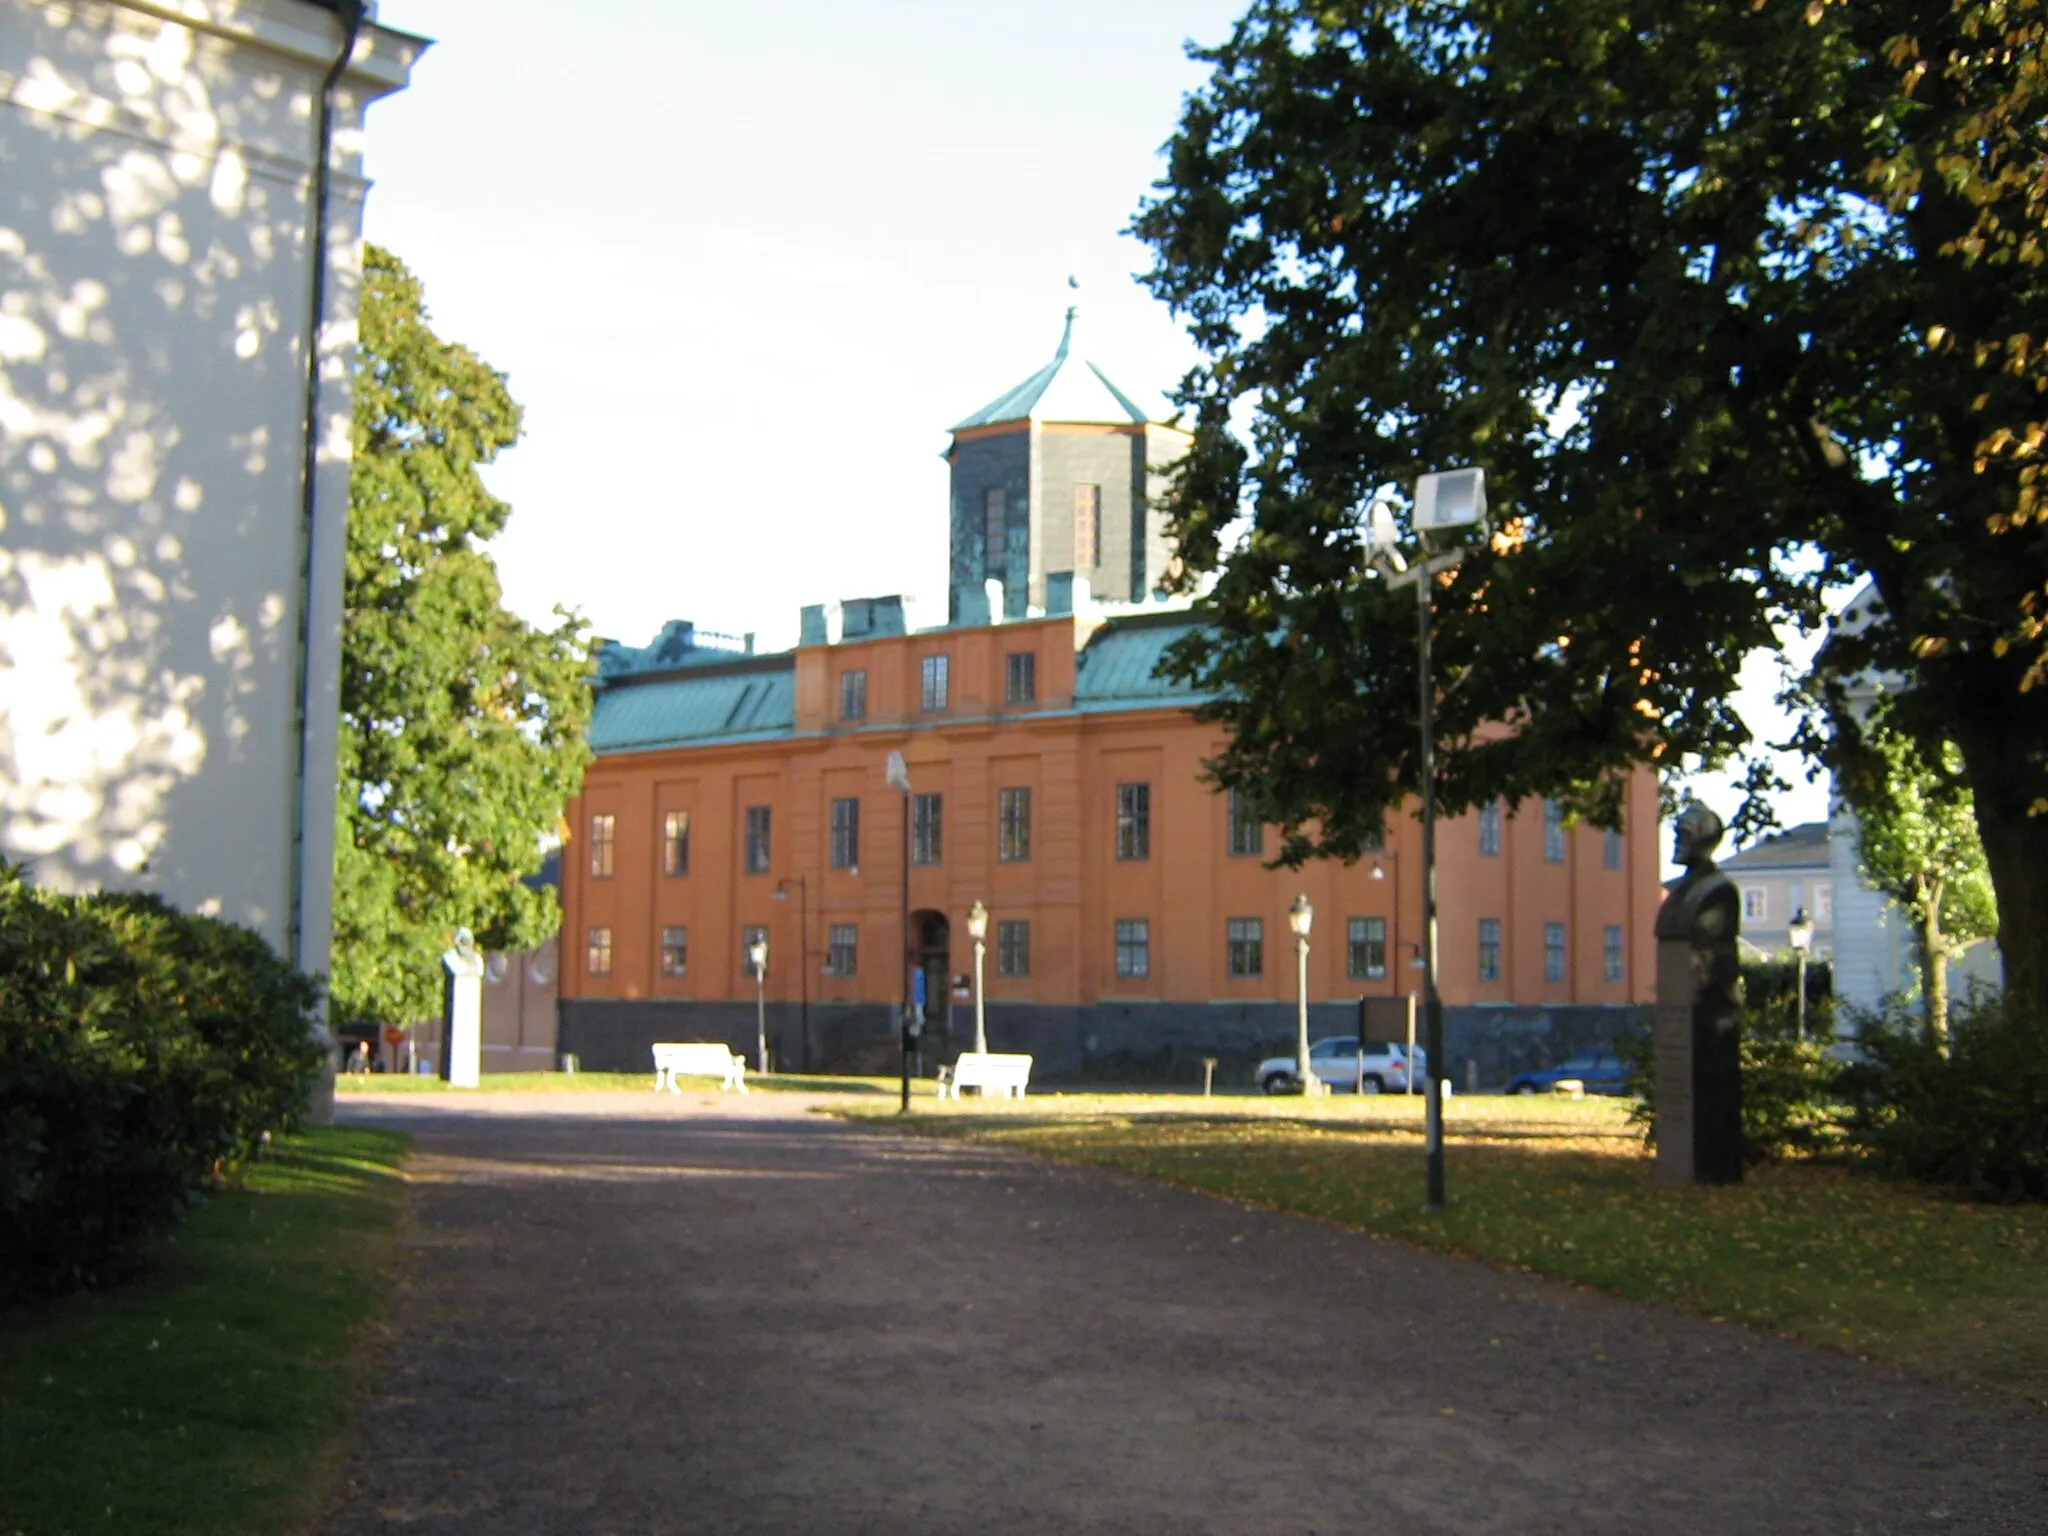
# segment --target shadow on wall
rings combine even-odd
[[[320,81],[292,61],[119,10],[97,21],[64,7],[13,7],[0,58],[0,254],[0,848],[54,888],[142,888],[262,929],[275,940],[282,925],[293,778],[304,334],[307,322],[307,134]],[[326,422],[327,447],[347,456],[347,419]],[[337,176],[336,202],[355,191]]]

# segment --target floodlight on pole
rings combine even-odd
[[[748,946],[748,958],[757,983],[757,1069],[765,1076],[769,1070],[768,1054],[765,1024],[765,979],[768,957],[768,944],[764,938],[755,940]]]
[[[1796,955],[1796,1034],[1801,1043],[1806,1039],[1806,977],[1808,958],[1814,940],[1815,926],[1803,906],[1797,909],[1788,927],[1787,937]]]
[[[969,909],[966,920],[969,935],[973,943],[974,957],[975,1051],[979,1053],[987,1053],[984,996],[985,942],[989,915],[984,904],[977,899]]]

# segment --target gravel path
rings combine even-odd
[[[591,1536],[662,1532],[921,1533],[1672,1533],[2048,1531],[2048,1418],[1814,1349],[1115,1175],[1055,1166],[995,1149],[888,1136],[809,1114],[796,1096],[496,1095],[458,1101],[349,1096],[343,1118],[412,1130],[418,1198],[397,1322],[377,1394],[364,1408],[331,1532]]]

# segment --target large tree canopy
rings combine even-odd
[[[518,949],[544,940],[559,919],[552,897],[525,886],[581,777],[590,700],[580,622],[563,612],[554,630],[535,630],[504,609],[494,563],[481,545],[502,530],[510,509],[485,488],[476,469],[518,438],[521,416],[501,377],[465,348],[440,340],[429,327],[419,281],[391,254],[371,245],[364,264],[345,591],[333,994],[340,1015],[407,1023],[439,1014],[440,956],[458,927],[468,926],[486,948]]]
[[[1921,740],[1960,746],[1998,891],[2009,982],[2048,997],[2048,819],[2027,817],[2044,787],[2048,708],[2022,691],[2027,596],[2048,584],[2048,530],[2017,520],[2019,463],[1979,451],[1999,427],[2040,414],[2032,381],[1988,351],[2040,326],[2048,291],[2041,264],[1971,254],[1986,199],[1953,166],[1971,112],[2010,94],[2017,65],[1975,45],[1948,0],[1703,4],[1696,0],[1260,0],[1219,49],[1169,148],[1169,172],[1136,224],[1156,255],[1149,284],[1187,318],[1208,359],[1182,386],[1197,437],[1175,480],[1171,510],[1188,582],[1216,573],[1208,626],[1176,654],[1182,675],[1215,689],[1231,742],[1214,769],[1288,827],[1284,858],[1355,854],[1416,782],[1414,606],[1362,571],[1359,507],[1433,469],[1482,464],[1503,521],[1436,590],[1441,790],[1451,808],[1546,793],[1605,822],[1619,814],[1618,776],[1633,764],[1720,764],[1757,746],[1729,703],[1740,662],[1783,622],[1818,623],[1830,584],[1874,580],[1888,618],[1826,649],[1841,677],[1876,669],[1899,679],[1890,717]],[[1913,69],[1972,49],[1973,69]],[[1249,449],[1231,426],[1249,407]]]

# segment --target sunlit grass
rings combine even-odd
[[[287,1139],[232,1190],[205,1203],[134,1283],[0,1314],[0,1532],[8,1536],[78,1536],[231,1532],[251,1536],[302,1530],[326,1498],[353,1397],[365,1381],[369,1343],[391,1284],[402,1182],[396,1170],[406,1139],[383,1132],[323,1127]]]
[[[455,1089],[437,1076],[394,1074],[344,1074],[337,1079],[337,1093],[459,1093],[505,1091],[572,1093],[628,1090],[651,1091],[654,1076],[651,1070],[633,1073],[565,1072],[530,1072],[482,1074],[477,1090]],[[868,1094],[897,1093],[897,1079],[793,1074],[757,1075],[750,1070],[745,1079],[751,1091]],[[718,1077],[678,1075],[678,1086],[686,1090],[718,1089]],[[913,1080],[913,1094],[927,1097],[934,1091],[931,1082]]]
[[[1221,1106],[1095,1097],[937,1107],[893,1124],[921,1133],[993,1141],[1069,1161],[1125,1171],[1259,1206],[1306,1215],[1696,1313],[1750,1324],[2048,1405],[2048,1207],[1988,1206],[1878,1180],[1839,1165],[1770,1167],[1729,1189],[1664,1188],[1616,1102],[1481,1098],[1454,1101],[1447,1119],[1448,1210],[1423,1213],[1425,1164],[1416,1105],[1401,1099]]]

